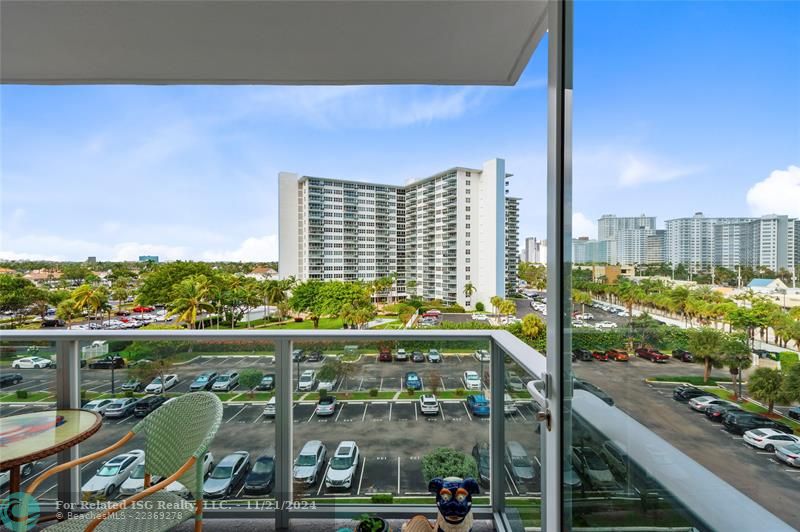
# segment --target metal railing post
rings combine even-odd
[[[58,340],[56,344],[57,363],[56,374],[56,404],[58,409],[76,409],[81,407],[80,388],[80,354],[78,341]],[[58,474],[57,489],[57,507],[60,514],[66,514],[61,510],[73,508],[80,502],[80,468],[74,467]],[[79,457],[79,444],[59,453],[57,459],[58,464],[66,463]]]
[[[490,500],[493,514],[505,511],[505,480],[504,457],[505,435],[504,395],[505,379],[504,360],[505,352],[492,340],[490,348],[490,467]]]
[[[275,526],[276,530],[289,530],[289,511],[293,497],[292,461],[293,403],[292,362],[292,340],[282,338],[276,341],[276,386],[275,390],[276,404],[276,419],[275,450],[276,470],[275,491],[276,497]]]

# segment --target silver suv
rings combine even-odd
[[[304,444],[294,463],[293,474],[294,481],[302,482],[309,486],[315,484],[317,479],[320,474],[324,473],[324,467],[327,450],[324,444],[318,440],[313,440]]]

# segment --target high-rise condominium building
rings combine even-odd
[[[661,264],[666,262],[666,230],[661,229],[652,231],[646,236],[645,243],[644,264]]]
[[[546,240],[539,240],[535,237],[527,237],[525,240],[525,245],[523,259],[527,262],[541,264],[546,263],[546,253],[547,247]]]
[[[611,214],[601,215],[601,217],[598,221],[598,240],[616,240],[618,231],[626,230],[645,229],[656,230],[656,217],[643,215],[630,217],[620,217]]]
[[[282,278],[293,276],[300,280],[314,279],[369,280],[393,274],[397,276],[397,295],[418,295],[426,299],[437,299],[470,307],[480,300],[486,304],[493,295],[505,295],[516,280],[518,241],[518,199],[507,197],[507,178],[504,159],[492,159],[478,169],[459,167],[401,186],[305,176],[282,172],[279,177],[279,274]],[[469,296],[465,295],[464,289],[469,283],[475,291]]]
[[[751,218],[706,218],[701,211],[691,217],[679,218],[666,221],[666,259],[674,265],[683,264],[693,273],[711,267],[714,259],[715,249],[715,238],[714,229],[717,224],[724,224],[748,222]]]
[[[782,269],[791,270],[797,263],[797,232],[798,221],[785,215],[776,215],[772,214],[753,219],[749,219],[736,222],[722,223],[714,225],[714,265],[730,268],[740,266],[766,267],[776,272]]]
[[[621,264],[628,265],[645,263],[647,237],[655,233],[656,227],[656,217],[643,215],[630,217],[618,217],[614,215],[602,215],[598,222],[598,241],[608,241],[608,257],[607,261],[611,264]]]
[[[585,264],[590,263],[601,264],[605,264],[609,262],[609,247],[610,241],[599,240],[595,240],[583,237],[572,240],[572,259],[574,264]]]

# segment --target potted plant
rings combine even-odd
[[[389,527],[385,520],[379,517],[364,513],[359,516],[358,517],[359,522],[356,528],[356,532],[389,532]]]

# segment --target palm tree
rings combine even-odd
[[[698,358],[702,360],[704,364],[704,382],[707,383],[713,366],[719,365],[724,341],[723,334],[719,330],[705,327],[697,329],[690,329],[687,331],[689,338],[688,346],[690,351]]]
[[[497,295],[490,297],[490,302],[493,308],[493,314],[497,314],[498,310],[498,308],[502,302],[503,298]]]
[[[58,304],[56,311],[56,317],[67,322],[67,328],[71,330],[71,322],[80,312],[74,299],[66,299]]]
[[[619,299],[627,308],[629,316],[629,323],[632,319],[633,306],[637,303],[640,302],[644,295],[643,291],[639,286],[632,282],[627,280],[622,280],[618,286],[618,295]]]
[[[416,295],[416,292],[417,282],[415,279],[411,279],[406,282],[406,286],[407,292],[411,294],[412,295]]]
[[[207,279],[203,274],[185,278],[174,286],[173,290],[175,297],[170,304],[171,309],[168,314],[168,316],[178,315],[178,322],[187,323],[190,329],[194,329],[198,313],[214,311],[214,306],[207,302],[207,298],[209,294]]]
[[[92,311],[92,318],[96,318],[97,311],[107,303],[108,299],[107,293],[103,287],[97,287],[87,284],[83,284],[74,290],[71,295],[79,312]]]
[[[111,294],[113,298],[117,300],[118,304],[118,311],[122,311],[122,306],[129,296],[130,292],[128,281],[127,277],[120,277],[114,281],[111,287]]]
[[[768,402],[768,410],[767,414],[772,414],[775,402],[783,397],[784,391],[782,385],[783,378],[781,373],[778,369],[762,368],[757,368],[748,379],[748,390],[751,396],[760,401]]]
[[[466,282],[463,288],[463,292],[466,299],[470,299],[473,294],[475,293],[476,289],[476,288],[473,283],[469,282]]]

